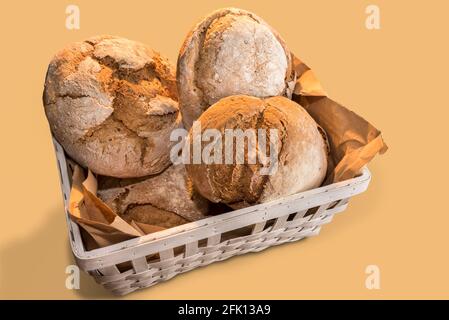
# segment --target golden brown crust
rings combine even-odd
[[[150,205],[143,205],[134,207],[128,209],[121,217],[130,224],[133,221],[165,228],[170,228],[187,223],[190,221],[172,212],[167,211],[159,209]]]
[[[300,105],[284,97],[275,97],[264,99],[239,95],[222,99],[204,112],[198,120],[201,125],[201,132],[210,129],[218,129],[224,138],[224,129],[265,129],[267,133],[267,155],[271,152],[269,145],[269,129],[276,129],[278,133],[278,155],[277,159],[278,167],[274,174],[270,175],[261,174],[264,165],[259,161],[254,164],[248,164],[248,155],[245,151],[245,164],[235,164],[235,148],[234,152],[234,164],[190,164],[186,167],[196,189],[205,197],[214,202],[221,202],[236,208],[267,201],[287,195],[317,187],[321,184],[325,177],[327,166],[327,155],[326,146],[316,123]],[[222,144],[223,148],[221,153],[225,154],[225,142],[223,137]],[[192,150],[192,130],[190,130],[190,141]],[[207,142],[203,142],[204,149]]]
[[[125,39],[111,36],[100,36],[72,44],[57,53],[49,65],[45,82],[44,99],[45,110],[52,132],[70,156],[80,164],[99,174],[118,177],[138,177],[161,172],[170,164],[169,155],[169,136],[172,130],[181,126],[181,116],[179,112],[174,69],[167,60],[143,44]]]
[[[109,180],[109,184],[107,189],[100,189],[97,194],[105,203],[119,215],[126,215],[130,209],[149,205],[160,210],[174,213],[189,221],[198,220],[204,218],[208,210],[208,201],[193,190],[191,183],[187,176],[184,165],[172,165],[160,174],[154,176],[150,176],[140,181],[135,181],[135,179],[127,179],[122,184],[121,179],[112,179],[116,181]]]

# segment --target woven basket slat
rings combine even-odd
[[[161,260],[170,260],[174,258],[174,252],[173,248],[169,248],[171,249],[162,250],[164,251],[159,251],[159,255]]]
[[[293,220],[295,220],[300,219],[304,217],[308,210],[309,209],[306,209],[302,210],[298,212],[294,215]]]
[[[137,273],[143,272],[148,270],[148,266],[146,257],[141,257],[131,260],[133,268],[136,274]]]
[[[120,275],[120,272],[116,265],[113,265],[104,267],[98,269],[101,273],[102,274],[107,276]]]
[[[285,215],[276,219],[276,220],[273,226],[272,230],[275,230],[280,228],[284,226],[288,219],[289,215]]]
[[[220,243],[221,235],[222,234],[217,234],[212,236],[207,239],[207,246],[212,246],[217,244]]]
[[[198,252],[198,241],[192,241],[194,242],[190,242],[186,243],[185,248],[185,255],[186,257],[191,256]]]
[[[260,232],[263,231],[264,228],[266,224],[266,221],[264,221],[254,224],[253,228],[252,229],[252,234],[255,234]]]

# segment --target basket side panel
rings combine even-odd
[[[69,239],[71,247],[77,261],[81,268],[83,262],[79,257],[85,254],[85,250],[78,225],[71,220],[68,212],[68,208],[70,199],[71,187],[71,180],[70,169],[68,165],[64,149],[58,142],[54,137],[53,142],[54,145],[57,163],[57,167],[59,172],[60,180],[60,184],[63,197],[65,214],[68,228],[69,232]]]
[[[228,233],[221,233],[199,241],[188,242],[177,250],[171,249],[162,250],[156,255],[142,257],[131,260],[128,270],[120,271],[116,265],[100,269],[94,276],[99,283],[116,295],[123,295],[139,289],[146,288],[170,279],[177,275],[208,264],[225,260],[232,257],[251,252],[258,252],[272,246],[300,240],[304,238],[318,235],[322,225],[330,222],[335,214],[344,210],[348,203],[347,198],[337,201],[332,201],[321,206],[300,212],[287,214],[271,220],[258,222]]]
[[[89,252],[91,255],[81,262],[83,269],[88,270],[98,269],[100,263],[103,265],[111,265],[132,260],[136,257],[148,256],[167,249],[183,246],[188,243],[205,239],[212,238],[221,234],[245,227],[252,226],[256,232],[268,226],[268,221],[292,214],[297,216],[292,216],[286,219],[300,219],[303,215],[306,216],[314,213],[318,207],[320,211],[330,208],[334,208],[338,202],[345,201],[355,194],[359,193],[366,189],[366,184],[353,185],[344,186],[336,190],[327,191],[314,196],[295,199],[295,201],[270,203],[258,207],[258,209],[233,218],[227,219],[214,223],[202,225],[205,222],[199,221],[199,226],[189,229],[184,226],[175,227],[170,229],[178,229],[177,233],[161,236],[154,239],[152,234],[121,243],[119,247],[115,246],[106,247],[100,252]],[[282,226],[283,222],[279,219],[277,227]],[[153,240],[145,242],[147,237]],[[341,211],[344,207],[339,207]],[[173,231],[169,229],[165,231]],[[165,234],[163,230],[161,234]]]

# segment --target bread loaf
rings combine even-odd
[[[172,165],[160,174],[154,176],[150,176],[140,181],[123,186],[120,179],[111,180],[107,181],[107,188],[98,190],[98,196],[113,210],[127,221],[134,220],[144,223],[166,227],[201,219],[206,216],[208,209],[208,201],[193,190],[192,185],[187,176],[184,165]],[[105,187],[99,184],[99,189]]]
[[[290,83],[293,78],[291,55],[286,45],[277,32],[260,18],[254,14],[244,10],[233,8],[228,8],[215,11],[206,17],[192,29],[186,38],[179,54],[177,66],[177,77],[181,110],[185,127],[189,129],[194,121],[198,118],[205,109],[222,98],[233,95],[242,94],[260,97],[265,97],[282,95],[291,96]]]
[[[196,164],[192,161],[186,167],[196,189],[205,197],[213,202],[222,202],[234,208],[239,208],[271,200],[320,186],[326,176],[327,162],[327,146],[313,118],[298,104],[284,97],[273,97],[264,99],[240,95],[225,98],[210,107],[198,119],[202,135],[207,129],[217,129],[221,134],[222,140],[220,145],[222,149],[221,154],[225,155],[226,135],[224,130],[234,130],[261,129],[267,132],[271,129],[277,132],[275,139],[267,133],[266,146],[276,145],[277,149],[274,160],[268,164],[261,161],[251,164],[247,161],[242,164],[236,163],[237,142],[233,146],[233,164],[227,164],[223,160],[220,165],[215,162],[207,164],[202,160],[200,164]],[[262,174],[262,169],[272,165],[277,162],[277,169]],[[189,132],[190,149],[194,149],[192,133],[195,126]],[[269,156],[274,151],[274,147],[270,147],[265,154]],[[245,149],[245,161],[248,160],[248,149]],[[203,148],[209,144],[203,140],[201,144]]]
[[[132,221],[160,227],[165,228],[170,228],[184,224],[190,222],[190,221],[172,212],[159,209],[151,205],[139,205],[131,207],[124,213],[121,216],[124,220],[131,224]]]
[[[49,65],[45,82],[44,103],[46,114],[53,134],[70,156],[80,164],[99,174],[117,177],[138,177],[161,172],[170,165],[169,152],[171,145],[169,139],[172,129],[181,127],[181,116],[179,112],[174,68],[166,59],[143,44],[122,38],[107,36],[100,36],[81,42],[73,43],[56,54]]]

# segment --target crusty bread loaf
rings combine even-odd
[[[169,154],[170,147],[169,136],[172,130],[181,126],[181,117],[178,107],[174,67],[164,58],[143,44],[125,39],[111,36],[100,36],[81,42],[73,43],[57,53],[49,65],[45,82],[44,99],[45,110],[52,132],[68,154],[80,164],[99,174],[117,177],[136,177],[159,173],[170,165]]]
[[[284,97],[274,97],[263,99],[239,95],[225,98],[210,107],[202,114],[198,120],[201,126],[201,134],[210,129],[216,129],[221,132],[222,140],[222,154],[225,155],[225,130],[232,130],[263,129],[267,132],[271,129],[277,130],[278,134],[271,143],[277,147],[277,170],[272,171],[268,174],[262,174],[262,168],[266,168],[275,162],[265,163],[258,161],[254,164],[249,164],[247,160],[242,164],[236,164],[236,144],[234,144],[233,164],[225,164],[207,163],[196,164],[192,162],[186,166],[195,188],[205,197],[213,202],[222,202],[234,208],[238,208],[263,202],[320,186],[326,176],[327,162],[327,146],[313,118],[298,104]],[[190,149],[194,148],[192,134],[193,126],[189,133]],[[270,146],[270,135],[267,133],[267,146]],[[267,148],[266,155],[270,155],[271,149]],[[203,148],[209,143],[202,141]],[[244,159],[248,159],[247,148]]]
[[[166,228],[170,228],[190,222],[190,221],[172,212],[164,210],[159,209],[151,205],[139,205],[134,207],[130,207],[125,213],[120,216],[129,223],[133,221],[155,226]]]
[[[176,222],[185,221],[183,222],[198,220],[204,218],[208,210],[208,201],[194,191],[191,182],[188,178],[184,165],[172,165],[163,172],[157,175],[148,177],[140,181],[122,187],[121,179],[109,180],[107,183],[108,189],[98,189],[98,195],[109,207],[126,220],[135,220],[139,222],[148,223],[153,220],[151,224],[168,227],[158,222],[164,222],[172,224]],[[104,187],[99,185],[100,188]]]
[[[177,76],[180,106],[185,127],[189,129],[194,121],[198,118],[203,111],[223,97],[240,94],[262,97],[283,95],[291,96],[289,84],[293,77],[291,55],[286,45],[277,32],[256,15],[244,10],[233,8],[226,8],[214,12],[205,18],[193,28],[187,36],[179,54],[177,66]]]

